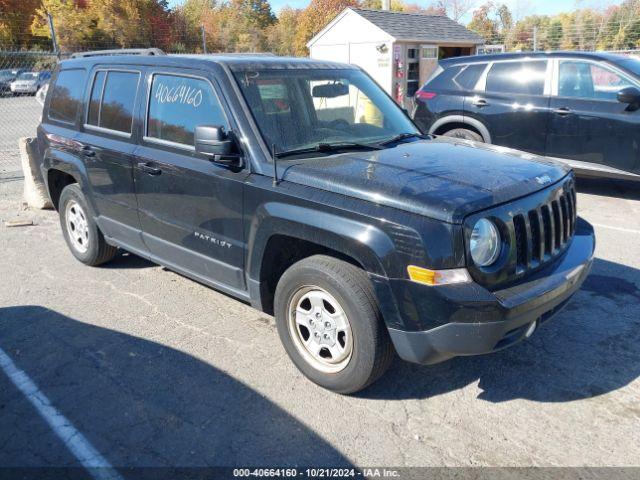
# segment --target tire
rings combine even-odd
[[[443,135],[449,137],[459,138],[473,141],[477,142],[484,143],[484,140],[480,134],[474,131],[468,129],[462,128],[455,128],[444,133]]]
[[[394,351],[374,295],[371,283],[365,272],[352,264],[325,255],[315,255],[302,260],[288,268],[278,282],[274,302],[276,324],[280,338],[287,353],[298,369],[313,382],[329,390],[343,394],[350,394],[366,388],[384,373],[394,358]],[[323,347],[315,355],[311,350],[318,350],[318,345]],[[348,349],[348,355],[343,358]]]
[[[72,254],[81,262],[90,266],[96,266],[107,262],[114,258],[117,252],[117,248],[106,243],[103,235],[95,222],[90,209],[80,188],[76,183],[67,186],[62,190],[59,202],[59,217],[65,240]]]

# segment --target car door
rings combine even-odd
[[[629,108],[628,104],[617,101],[617,94],[622,88],[638,85],[623,73],[605,63],[581,59],[558,59],[555,64],[551,103],[552,110],[547,141],[547,155],[636,173],[640,173],[640,111]]]
[[[464,116],[476,118],[486,126],[491,137],[491,143],[539,154],[544,154],[546,139],[546,131],[549,112],[549,81],[548,60],[494,61],[483,75],[477,87],[478,91],[465,97],[464,108]]]
[[[144,111],[144,135],[136,152],[134,175],[143,238],[151,253],[158,261],[207,283],[229,289],[234,293],[246,290],[243,273],[244,259],[244,244],[242,222],[242,202],[243,182],[249,171],[217,163],[196,153],[194,147],[194,130],[197,125],[223,126],[227,131],[233,127],[216,85],[209,73],[170,69],[150,70],[147,79],[147,99]]]
[[[133,153],[137,147],[134,129],[134,114],[139,93],[141,89],[142,69],[125,66],[111,66],[93,69],[86,94],[86,109],[83,115],[83,125],[77,139],[81,144],[82,153],[98,215],[97,221],[105,235],[115,240],[124,247],[136,253],[145,254],[146,249],[142,240],[133,180]]]

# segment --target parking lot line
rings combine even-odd
[[[0,367],[16,387],[34,407],[55,433],[81,464],[97,480],[122,480],[121,476],[110,464],[72,424],[69,420],[54,407],[51,402],[23,370],[18,368],[10,357],[0,347]]]
[[[620,227],[605,225],[604,224],[592,223],[592,225],[596,227],[609,229],[623,232],[628,233],[636,234],[640,234],[640,230],[631,229]]]

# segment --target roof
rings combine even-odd
[[[123,55],[91,56],[65,60],[61,62],[66,69],[75,66],[91,66],[95,64],[136,65],[178,67],[201,68],[205,69],[213,65],[219,65],[227,67],[233,71],[242,71],[258,69],[316,69],[320,68],[327,69],[350,69],[357,68],[352,65],[314,59],[295,57],[283,57],[260,54],[198,54],[188,55],[181,54],[171,55]]]
[[[443,66],[447,66],[459,64],[479,63],[503,60],[530,58],[536,58],[543,59],[548,58],[563,57],[589,59],[598,59],[613,62],[617,62],[626,58],[626,56],[603,52],[557,51],[552,52],[528,52],[506,53],[499,53],[484,55],[479,55],[447,58],[439,61]]]
[[[484,44],[484,39],[457,22],[445,16],[391,11],[350,8],[355,12],[398,40],[414,40],[424,42]]]

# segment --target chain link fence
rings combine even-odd
[[[33,137],[36,133],[36,129],[41,117],[42,107],[36,98],[36,92],[49,81],[50,75],[57,62],[57,57],[53,52],[33,51],[6,51],[0,50],[0,178],[11,178],[21,175],[21,167],[18,140],[22,137]]]

